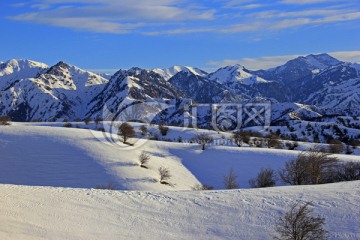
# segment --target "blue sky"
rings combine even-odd
[[[30,59],[47,63],[51,65],[63,60],[79,67],[96,71],[110,72],[116,69],[137,66],[145,68],[166,67],[174,65],[188,65],[210,70],[226,65],[239,63],[251,69],[266,68],[281,64],[298,55],[327,52],[340,59],[360,63],[360,0],[279,0],[269,1],[247,0],[216,0],[212,1],[202,0],[80,0],[1,0],[0,5],[0,27],[2,31],[1,38],[0,62],[13,58]]]

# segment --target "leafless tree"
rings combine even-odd
[[[144,165],[147,164],[151,157],[150,155],[144,152],[142,152],[139,157],[140,166],[144,168],[148,168]]]
[[[11,118],[8,116],[0,116],[0,125],[10,125]]]
[[[130,138],[135,137],[135,132],[132,126],[129,124],[125,122],[121,124],[118,129],[119,131],[119,135],[122,136],[123,140],[123,143],[127,143],[125,142]]]
[[[197,135],[197,139],[200,144],[201,144],[202,148],[202,150],[206,150],[205,149],[206,144],[213,142],[213,138],[209,135],[204,133],[201,133]]]
[[[237,177],[233,169],[234,168],[230,168],[228,173],[224,178],[224,185],[225,189],[236,189],[240,188],[239,184],[236,181]]]
[[[262,168],[258,174],[256,178],[250,180],[249,183],[251,187],[256,188],[271,187],[275,186],[276,183],[275,178],[275,174],[273,169],[269,168]]]
[[[302,152],[298,155],[296,159],[286,162],[284,169],[279,172],[279,175],[282,181],[289,184],[294,185],[315,184],[319,184],[328,182],[329,176],[333,174],[338,159],[334,157],[330,157],[331,154],[322,152],[316,149],[310,149],[312,150]]]
[[[309,203],[301,205],[297,204],[292,205],[289,211],[285,215],[280,217],[276,224],[275,229],[277,234],[273,239],[282,240],[310,240],[314,239],[319,240],[325,240],[328,236],[328,232],[324,229],[325,220],[324,218],[312,216],[313,210],[309,208]]]
[[[170,174],[170,170],[167,168],[163,167],[159,167],[158,170],[160,177],[160,183],[164,184],[168,184],[167,183],[166,181],[170,179],[173,176]]]

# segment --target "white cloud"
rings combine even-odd
[[[360,65],[360,51],[346,51],[342,52],[334,52],[330,53],[330,55],[342,61],[348,62],[352,62],[359,63]]]
[[[110,33],[121,34],[128,33],[129,31],[140,27],[140,24],[123,24],[100,20],[92,18],[70,18],[72,17],[66,18],[47,18],[35,13],[31,14],[23,14],[12,18],[16,20],[21,20],[30,21],[38,23],[42,23],[54,26],[70,28],[78,30],[95,32],[102,33]]]
[[[247,68],[252,70],[267,69],[285,64],[288,61],[295,58],[308,55],[309,54],[298,54],[300,55],[295,55],[273,56],[267,56],[255,58],[243,58],[235,60],[230,60],[230,59],[219,61],[210,61],[207,65],[211,67],[213,70],[221,67],[238,64],[245,66]],[[333,52],[327,53],[330,55],[342,61],[351,62],[355,62],[360,63],[360,51],[345,51],[343,52]]]
[[[280,1],[280,3],[285,4],[304,5],[309,4],[323,3],[336,2],[342,1],[340,0],[281,0],[283,1]]]
[[[15,20],[33,22],[48,25],[92,32],[122,34],[135,32],[150,35],[168,35],[202,33],[232,34],[246,32],[261,32],[278,31],[290,28],[312,25],[321,25],[360,19],[360,11],[357,7],[341,6],[336,8],[334,3],[321,8],[304,8],[298,11],[279,11],[279,3],[265,5],[268,11],[258,11],[265,3],[257,0],[215,0],[222,6],[215,10],[213,5],[205,1],[201,3],[209,5],[200,5],[189,0],[137,0],[135,4],[133,0],[31,0],[26,4],[37,9],[28,9],[29,12],[8,18]],[[326,2],[322,0],[302,0],[303,3]],[[281,3],[299,2],[293,0],[282,0]]]

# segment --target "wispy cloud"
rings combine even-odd
[[[30,22],[91,32],[120,34],[135,33],[150,35],[171,35],[200,33],[235,34],[233,33],[280,31],[285,29],[313,25],[321,25],[356,20],[360,19],[360,8],[356,4],[344,5],[336,5],[340,1],[324,0],[279,0],[271,4],[264,4],[264,1],[254,0],[215,0],[216,4],[206,1],[174,0],[138,0],[135,5],[133,0],[31,0],[26,4],[21,4],[16,7],[27,7],[28,12],[8,17],[13,20]],[[306,5],[295,11],[285,11],[281,6],[285,4],[299,4]],[[324,3],[320,6],[312,6],[318,3]]]
[[[336,2],[340,2],[344,0],[283,0],[281,1],[280,2],[280,3],[285,4],[302,5],[312,4],[323,3]]]
[[[297,55],[271,56],[267,56],[255,58],[243,58],[235,60],[230,59],[219,61],[211,61],[206,64],[214,70],[215,69],[226,66],[238,64],[242,65],[249,69],[254,70],[263,69],[267,69],[285,64],[288,61],[295,58],[301,56],[305,56],[309,54],[299,54]],[[360,63],[360,51],[344,51],[342,52],[330,52],[329,54],[334,57],[342,61],[349,62],[353,62]]]

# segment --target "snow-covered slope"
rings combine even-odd
[[[200,182],[184,167],[176,156],[169,154],[162,146],[162,142],[150,141],[139,149],[137,145],[133,147],[120,143],[117,135],[112,136],[116,142],[112,144],[106,141],[106,137],[101,131],[92,131],[88,129],[67,128],[59,127],[14,124],[7,127],[0,127],[0,150],[2,154],[0,161],[0,167],[3,171],[0,175],[0,184],[15,184],[39,186],[78,187],[86,187],[91,188],[97,185],[104,185],[111,181],[115,182],[118,189],[129,190],[152,190],[156,191],[163,190],[188,190]],[[158,167],[168,167],[173,176],[169,182],[174,184],[173,188],[159,183]],[[143,151],[151,155],[151,161],[147,164],[148,170],[139,166],[138,157]]]
[[[352,109],[360,109],[360,64],[355,64],[345,63],[332,67],[331,67],[320,73],[315,77],[312,80],[310,87],[313,91],[318,90],[309,95],[305,102],[311,104],[321,106],[325,108]]]
[[[0,190],[2,194],[0,212],[0,239],[88,239],[197,239],[244,239],[263,240],[272,239],[276,221],[283,214],[295,203],[302,203],[311,202],[310,208],[314,209],[315,214],[324,217],[326,222],[325,227],[329,232],[329,240],[351,240],[360,238],[359,224],[360,181],[314,186],[280,187],[274,188],[245,190],[213,191],[151,192],[127,192],[87,189],[74,189],[4,185],[0,185]]]
[[[173,66],[173,67],[161,69],[159,68],[153,69],[152,71],[159,74],[160,75],[166,80],[168,80],[175,75],[180,72],[189,72],[198,76],[204,77],[208,74],[204,71],[198,68],[191,67],[187,66]]]

